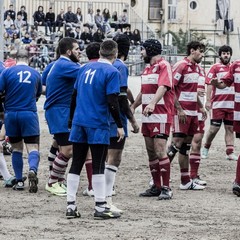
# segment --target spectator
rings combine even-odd
[[[93,9],[89,8],[91,9],[88,9],[88,13],[86,19],[86,23],[83,25],[86,26],[90,29],[96,30],[97,26],[96,27],[95,19],[93,13]]]
[[[52,9],[52,7],[50,7],[49,10],[50,11],[46,13],[45,22],[45,33],[46,37],[48,35],[47,32],[47,27],[49,28],[50,34],[54,32],[55,32],[56,23],[55,22],[55,14]]]
[[[10,29],[11,25],[14,24],[13,20],[12,20],[10,15],[7,15],[7,16],[3,23],[4,24],[4,28],[7,30]]]
[[[78,21],[78,25],[82,27],[83,20],[83,16],[81,10],[80,6],[79,8],[78,6],[76,13],[76,14]]]
[[[21,29],[22,28],[27,25],[26,20],[25,22],[22,18],[22,15],[21,14],[17,14],[17,19],[15,19],[14,23],[16,28],[20,31]]]
[[[103,17],[100,12],[100,9],[96,9],[98,10],[95,12],[97,12],[95,16],[94,17],[95,23],[97,27],[98,28],[102,30],[103,32]]]
[[[29,45],[29,46],[25,48],[28,50],[29,54],[28,53],[29,59],[29,66],[31,66],[35,68],[39,67],[38,66],[38,62],[39,56],[38,58],[39,52],[39,50],[37,45],[35,41],[36,40],[32,40]]]
[[[5,30],[9,33],[10,37],[11,38],[12,38],[14,33],[18,34],[19,32],[18,28],[17,30],[14,24],[12,24],[8,30]]]
[[[103,42],[103,40],[105,37],[101,29],[99,27],[97,30],[93,35],[93,42]]]
[[[9,10],[5,11],[4,16],[4,20],[8,19],[7,18],[7,15],[9,15],[13,22],[15,20],[16,14],[16,13],[13,9],[13,4],[10,4],[9,6]]]
[[[91,35],[90,31],[88,27],[84,27],[83,30],[84,30],[81,34],[81,40],[83,40],[84,44],[90,44],[88,43],[92,42],[92,33]]]
[[[27,18],[27,14],[25,10],[25,6],[21,6],[20,10],[17,14],[17,15],[21,15],[22,16],[22,20],[26,22],[26,25],[28,20]]]
[[[122,14],[119,18],[119,26],[121,29],[122,32],[123,30],[123,28],[129,27],[130,29],[131,25],[130,26],[128,16],[127,12],[127,9],[124,9]]]
[[[110,24],[111,28],[114,28],[115,30],[116,32],[118,28],[118,18],[117,13],[118,12],[114,11],[110,20]]]
[[[126,32],[125,30],[124,34],[127,35],[130,40],[132,39],[132,33],[130,29],[130,27],[126,27]]]
[[[69,5],[67,13],[65,15],[66,26],[70,27],[71,28],[78,26],[78,22],[77,15],[72,12],[72,7],[70,6]]]
[[[110,15],[109,9],[105,8],[103,11],[102,15],[103,19],[103,31],[106,35],[107,34],[111,31],[110,23],[109,25],[109,20],[111,16]]]
[[[38,31],[38,26],[44,26],[45,16],[44,12],[43,11],[43,6],[39,6],[37,12],[36,10],[33,16],[34,20],[34,25],[37,31]]]
[[[138,29],[135,29],[132,34],[131,41],[132,44],[137,46],[138,45],[142,44],[141,43],[141,39],[140,32]]]
[[[84,48],[84,43],[82,39],[81,41],[81,30],[80,26],[79,26],[75,28],[74,37],[78,42],[80,50],[81,52]]]
[[[32,40],[30,37],[29,31],[28,33],[27,31],[22,39],[22,42],[25,44],[30,44]]]
[[[75,32],[73,28],[69,27],[68,26],[65,32],[65,36],[68,37],[74,38],[75,34]]]
[[[9,47],[10,47],[11,43],[11,39],[9,33],[7,32],[5,32],[3,36],[3,42],[4,46]]]
[[[56,23],[56,27],[58,27],[58,31],[60,31],[60,28],[66,23],[64,11],[65,10],[61,9],[59,14],[57,16]]]
[[[30,37],[30,38],[35,39],[38,37],[38,32],[36,30],[35,26],[31,26],[29,33]]]

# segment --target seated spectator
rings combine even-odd
[[[22,37],[22,42],[25,44],[30,44],[32,42],[32,38],[31,40],[29,32],[26,32],[23,38]]]
[[[113,32],[112,36],[113,38],[119,35],[119,34],[123,34],[120,28],[119,27],[114,31],[116,32]]]
[[[98,29],[97,30],[93,35],[93,42],[103,42],[103,40],[105,37],[101,29],[100,28]]]
[[[42,36],[40,36],[37,40],[37,45],[39,46],[43,44],[48,44],[48,42],[43,34]]]
[[[81,34],[81,39],[84,43],[85,44],[90,44],[88,43],[92,42],[92,34],[90,33],[90,29],[88,27],[84,27],[83,30],[83,32]]]
[[[111,28],[114,28],[116,32],[118,28],[118,18],[117,13],[115,10],[112,14],[110,21],[110,24]]]
[[[107,34],[110,32],[111,32],[111,28],[109,22],[110,18],[110,14],[109,9],[105,8],[103,11],[102,15],[103,17],[103,31],[106,35]]]
[[[15,33],[14,33],[11,39],[11,45],[14,46],[17,44],[18,44],[19,41],[19,35]],[[16,41],[17,39],[18,41]]]
[[[22,15],[21,14],[17,14],[17,20],[16,18],[14,22],[16,29],[20,30],[18,31],[22,30],[20,29],[27,25],[26,20],[25,22],[22,18]]]
[[[10,16],[11,15],[7,15],[7,16],[3,23],[4,27],[6,30],[10,29],[11,25],[15,23],[13,21]]]
[[[4,14],[4,20],[8,19],[7,18],[7,16],[8,14],[13,21],[14,21],[16,17],[16,13],[13,9],[13,4],[10,4],[9,6],[9,10],[6,10]]]
[[[131,41],[132,44],[136,46],[141,44],[141,40],[140,31],[137,29],[135,29],[132,34]]]
[[[56,31],[60,31],[60,28],[66,23],[64,11],[65,10],[61,9],[59,14],[57,16],[56,23],[56,27],[58,27],[58,30]]]
[[[79,26],[75,28],[74,38],[77,40],[81,51],[84,50],[84,42],[81,38],[81,30],[80,26]]]
[[[50,60],[49,55],[49,51],[47,45],[43,44],[40,46],[40,50],[38,62],[38,68],[39,66],[40,70],[44,70],[47,65],[49,64]]]
[[[36,10],[33,16],[34,21],[34,25],[37,31],[38,31],[38,26],[44,26],[45,22],[45,15],[43,11],[43,6],[39,6],[37,12]]]
[[[124,9],[122,15],[121,14],[118,20],[119,20],[119,26],[121,30],[122,32],[123,30],[123,28],[127,28],[128,26],[130,29],[131,25],[130,26],[128,16],[127,12],[127,9]]]
[[[65,36],[68,37],[74,38],[75,34],[75,32],[73,28],[69,27],[67,27],[65,32]]]
[[[78,26],[78,21],[77,16],[76,14],[72,12],[72,7],[70,6],[69,5],[68,10],[65,15],[66,27],[68,27],[72,28]]]
[[[4,32],[3,37],[3,42],[4,46],[8,47],[7,48],[11,46],[11,38],[8,32]]]
[[[38,67],[38,60],[39,50],[35,41],[33,39],[28,46],[25,48],[28,50],[29,54],[29,66],[31,66],[35,68]]]
[[[88,8],[88,13],[86,17],[86,23],[82,26],[85,26],[89,28],[89,29],[93,29],[95,31],[97,29],[97,25],[96,25],[94,16],[93,11],[94,10],[90,8],[89,10]]]
[[[78,6],[76,13],[76,15],[78,20],[78,24],[81,28],[83,24],[83,16],[81,10],[80,6],[79,8]]]
[[[103,17],[100,12],[101,12],[100,9],[97,9],[96,13],[94,17],[95,23],[98,29],[101,29],[103,32]]]
[[[15,24],[12,24],[10,28],[7,30],[6,30],[8,33],[10,37],[11,38],[12,38],[14,33],[18,34],[20,32],[18,31],[20,30],[16,29]]]
[[[32,38],[34,41],[38,36],[38,32],[35,27],[36,26],[31,26],[29,33],[31,39]]]
[[[128,36],[131,41],[132,38],[132,31],[131,33],[130,27],[126,27],[126,31],[123,33]]]
[[[27,14],[25,10],[25,6],[21,6],[20,10],[17,14],[17,15],[21,15],[22,16],[22,20],[26,22],[26,25],[28,21],[27,16]]]
[[[50,11],[46,13],[45,22],[45,33],[46,37],[48,35],[47,32],[47,26],[49,29],[50,34],[54,32],[55,32],[56,23],[55,22],[55,14],[52,9],[52,7],[50,7],[49,10]]]

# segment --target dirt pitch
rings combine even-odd
[[[65,219],[66,198],[53,196],[44,190],[48,174],[47,154],[51,139],[44,118],[42,107],[45,98],[43,96],[38,103],[41,123],[41,159],[39,171],[39,191],[35,194],[30,194],[27,189],[21,193],[0,186],[0,200],[1,204],[0,221],[0,240],[41,240],[45,239],[60,240],[96,239],[143,240],[222,240],[236,240],[240,239],[238,231],[240,215],[240,199],[232,194],[231,189],[235,174],[236,162],[225,160],[224,132],[222,128],[214,142],[210,152],[210,158],[202,161],[200,171],[201,177],[209,183],[204,191],[179,191],[180,176],[178,163],[175,159],[172,165],[171,184],[173,191],[173,199],[169,201],[159,201],[155,198],[139,198],[138,194],[147,188],[150,176],[144,142],[141,134],[136,135],[131,134],[127,141],[122,163],[117,176],[116,185],[117,196],[113,198],[115,204],[125,212],[120,219],[114,220],[98,221],[93,219],[93,198],[82,196],[82,192],[87,185],[85,170],[82,176],[77,200],[77,204],[82,217],[78,219],[69,220]],[[239,140],[235,140],[236,153],[240,153]],[[25,154],[25,166],[24,171],[27,175],[27,160]],[[11,157],[6,156],[9,167],[11,164]],[[137,116],[139,123],[141,117],[138,111]]]

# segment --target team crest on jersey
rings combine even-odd
[[[208,75],[209,78],[212,78],[213,76],[212,72],[211,74],[210,72]]]
[[[181,78],[181,74],[179,73],[177,73],[174,75],[174,79],[179,80]]]
[[[220,68],[219,71],[226,71],[222,68]]]

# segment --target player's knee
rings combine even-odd
[[[179,149],[176,145],[172,143],[168,148],[167,153],[168,156],[172,158],[174,158],[174,157],[179,150]]]
[[[191,144],[189,143],[183,143],[179,151],[179,153],[181,153],[183,155],[187,156],[189,153],[190,147],[191,149]]]

